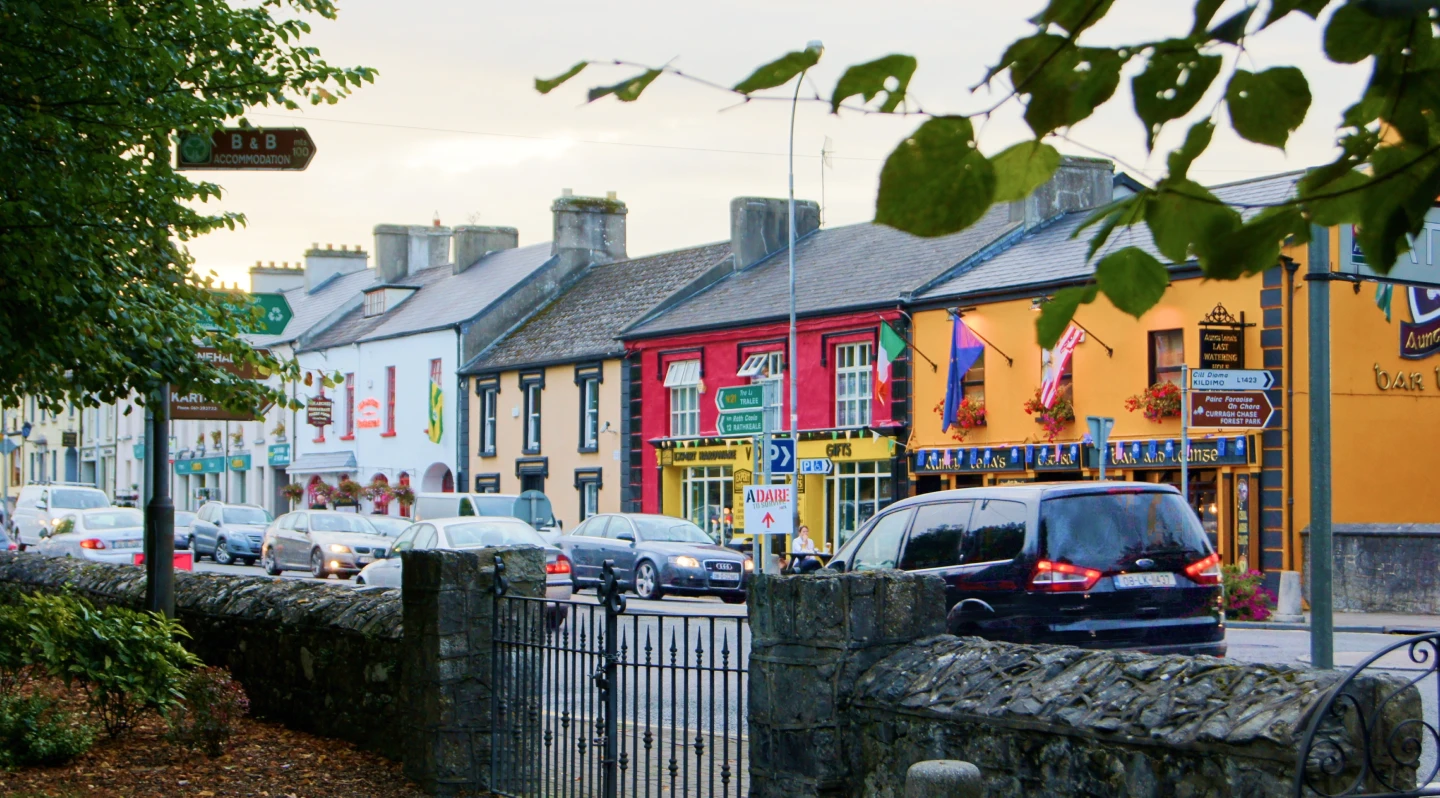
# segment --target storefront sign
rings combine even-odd
[[[250,413],[236,413],[211,400],[200,392],[185,393],[173,392],[170,398],[170,418],[176,420],[250,421],[263,416],[269,405]],[[210,347],[200,347],[195,351],[198,357],[242,379],[257,380],[267,376],[250,363],[236,363],[233,356]],[[270,356],[270,350],[258,348],[257,355]]]
[[[248,453],[240,455],[233,455],[228,458],[228,467],[230,471],[249,471],[252,465],[252,456]]]
[[[1440,318],[1418,324],[1400,321],[1400,335],[1401,339],[1400,356],[1406,359],[1423,359],[1440,351]]]
[[[1080,445],[1073,443],[1054,445],[1035,445],[1031,460],[1031,467],[1037,471],[1074,470],[1079,468],[1081,460]]]
[[[1022,446],[995,447],[923,450],[917,453],[915,471],[920,472],[997,472],[1026,470]]]
[[[269,466],[276,467],[288,466],[291,461],[291,445],[288,443],[269,445],[267,452],[267,460]]]
[[[1380,277],[1411,283],[1421,283],[1434,286],[1440,285],[1440,264],[1435,257],[1432,239],[1440,230],[1440,207],[1426,213],[1423,231],[1412,238],[1410,251],[1400,256],[1386,275],[1380,275],[1367,263],[1355,237],[1352,225],[1340,225],[1340,255],[1339,272],[1366,277]]]
[[[734,449],[675,449],[662,452],[662,465],[681,465],[706,462],[733,462],[738,460],[738,452]],[[669,455],[669,463],[664,462],[664,453]]]
[[[1180,466],[1180,440],[1164,440],[1130,441],[1114,441],[1107,449],[1107,467],[1122,468],[1172,468]],[[1224,465],[1248,465],[1250,448],[1247,435],[1232,438],[1191,441],[1188,463],[1195,466]],[[1098,450],[1092,446],[1086,446],[1085,461],[1087,468],[1098,468]]]
[[[215,474],[224,473],[226,469],[226,458],[222,456],[206,457],[177,460],[174,464],[175,473],[181,476],[203,474]]]
[[[319,427],[330,425],[332,421],[333,400],[323,396],[308,397],[306,415],[307,423],[312,426]]]
[[[365,398],[358,404],[356,426],[361,429],[372,429],[381,427],[380,408],[380,401],[374,398]]]
[[[1244,367],[1244,341],[1242,329],[1211,327],[1201,327],[1199,331],[1200,339],[1200,368],[1205,369],[1239,369]]]
[[[71,448],[78,446],[78,433],[73,431],[61,432],[61,443],[62,447]]]

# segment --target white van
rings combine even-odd
[[[472,516],[513,517],[525,521],[538,531],[557,531],[561,525],[555,518],[549,499],[541,491],[527,491],[519,494],[469,493],[425,493],[417,494],[414,506],[416,520]]]
[[[30,485],[22,487],[14,513],[14,526],[20,550],[40,544],[40,530],[52,528],[57,517],[66,515],[68,511],[109,507],[112,503],[104,492],[93,487],[64,483]]]

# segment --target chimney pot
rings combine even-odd
[[[788,219],[788,200],[782,199],[751,197],[740,197],[732,200],[730,205],[732,254],[736,270],[748,268],[774,253],[784,250],[788,245],[789,224]],[[796,235],[798,239],[819,228],[819,208],[817,202],[796,200]]]
[[[563,188],[561,191],[561,197],[569,197],[573,196],[573,191],[569,188]]]
[[[617,199],[617,192],[612,190],[607,192],[606,198],[613,201]]]
[[[626,216],[628,212],[624,203],[615,198],[577,197],[568,189],[552,204],[553,226],[552,253],[566,261],[566,270],[580,268],[591,263],[604,264],[626,259]]]
[[[489,252],[516,248],[518,244],[518,231],[512,227],[462,225],[454,229],[452,241],[454,255],[452,261],[454,274],[459,274],[471,267]]]
[[[275,266],[275,262],[272,261],[268,263],[270,268],[274,268]]]

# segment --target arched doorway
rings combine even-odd
[[[372,513],[380,515],[388,515],[390,500],[388,494],[382,494],[372,500]],[[388,486],[388,478],[382,473],[377,473],[372,478],[371,485],[384,485]]]
[[[322,500],[318,494],[318,486],[325,483],[319,475],[313,475],[308,482],[306,491],[307,495],[307,506],[311,509],[324,509],[326,506],[326,502]]]
[[[453,473],[444,463],[436,463],[428,467],[422,480],[422,492],[432,493],[439,492],[455,492]]]
[[[411,482],[408,472],[401,472],[398,479],[398,487],[405,488],[410,488]],[[403,504],[400,504],[400,516],[409,518],[411,513],[410,508]]]

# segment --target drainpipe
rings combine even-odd
[[[1299,264],[1291,258],[1281,257],[1286,272],[1285,323],[1285,373],[1284,377],[1286,394],[1285,403],[1285,473],[1286,503],[1285,546],[1285,570],[1298,570],[1295,566],[1297,558],[1294,536],[1294,438],[1295,398],[1293,358],[1295,277]],[[1263,553],[1263,539],[1261,549]]]

